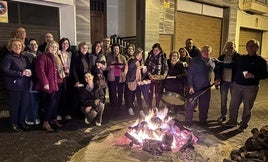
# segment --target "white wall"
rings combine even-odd
[[[136,0],[107,0],[107,35],[109,36],[115,34],[121,36],[135,36],[136,34]]]
[[[202,15],[206,15],[209,16],[222,18],[223,16],[223,8],[212,6],[200,3],[194,2],[183,0],[178,0],[177,3],[177,10],[182,11],[198,14]]]
[[[118,12],[119,8],[117,7],[119,7],[118,0],[107,0],[107,35],[109,36],[114,34],[118,34]]]
[[[72,6],[67,5],[63,5],[65,6],[60,7],[60,40],[63,37],[69,38],[71,46],[72,45],[77,45],[76,25],[76,8],[73,4]]]

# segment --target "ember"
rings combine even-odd
[[[143,149],[141,150],[147,151],[154,155],[161,155],[163,151],[174,151],[172,152],[181,151],[186,151],[186,149],[194,149],[193,145],[198,141],[197,137],[193,135],[192,131],[183,127],[179,122],[178,124],[174,121],[172,117],[168,116],[168,109],[164,108],[162,111],[158,111],[158,109],[154,109],[154,110],[150,112],[148,116],[141,120],[139,119],[131,126],[127,130],[125,136],[131,141],[130,144],[133,147],[139,147]]]

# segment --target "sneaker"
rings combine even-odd
[[[57,115],[56,119],[58,120],[62,120],[62,117],[59,115]]]
[[[66,121],[67,120],[71,120],[72,119],[71,115],[66,115],[68,116],[65,116]]]
[[[25,123],[28,125],[34,125],[34,122],[32,122],[25,120]]]
[[[140,110],[140,116],[141,118],[145,118],[146,117],[144,111],[142,110]]]
[[[96,126],[100,127],[101,125],[101,123],[100,123],[96,121],[96,123],[95,121]]]
[[[87,118],[86,116],[84,121],[86,124],[90,124],[90,123]]]
[[[136,115],[135,114],[132,108],[129,108],[128,112],[130,116]]]
[[[222,126],[227,127],[233,127],[237,126],[237,123],[235,122],[231,122],[230,120],[226,121],[228,122],[222,123]]]
[[[218,118],[217,121],[218,122],[222,123],[222,122],[226,121],[226,117],[222,116]]]
[[[40,119],[35,119],[35,124],[38,125],[40,124]]]

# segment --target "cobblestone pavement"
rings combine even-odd
[[[112,108],[107,107],[104,116],[104,123],[100,128],[93,125],[89,125],[92,129],[90,133],[85,132],[89,126],[85,124],[83,120],[75,119],[68,121],[64,121],[64,126],[63,128],[51,133],[45,131],[39,126],[34,126],[28,131],[16,133],[11,131],[9,127],[9,122],[7,118],[0,119],[0,161],[3,162],[47,162],[61,162],[68,161],[72,155],[80,149],[88,145],[91,139],[100,132],[122,122],[136,119],[139,115],[131,116],[128,115],[126,110],[122,110],[118,112],[114,112]],[[236,130],[236,128],[228,129],[224,129],[215,121],[219,116],[220,99],[218,90],[214,89],[212,91],[212,96],[209,114],[209,122],[208,126],[204,128],[207,132],[214,135],[219,139],[223,141],[228,141],[228,143],[232,143],[233,148],[236,149],[243,145],[246,139],[251,136],[250,130],[255,127],[260,128],[265,125],[267,125],[268,109],[268,96],[267,92],[268,88],[268,80],[266,80],[261,82],[260,89],[254,106],[251,120],[247,129],[241,133]],[[197,119],[199,113],[195,113],[193,118]]]

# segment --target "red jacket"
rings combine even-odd
[[[52,54],[48,53],[44,53],[40,55],[37,58],[35,66],[35,74],[37,79],[36,90],[42,90],[48,93],[52,93],[53,92],[58,91],[57,78],[57,68],[55,60],[54,62],[54,57]],[[44,86],[48,84],[49,86],[49,90],[45,90],[44,87]]]

